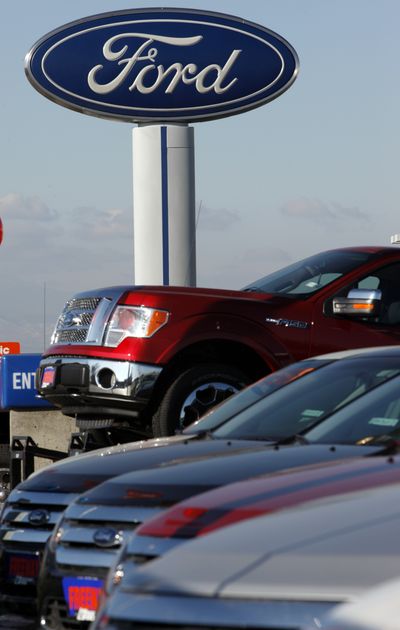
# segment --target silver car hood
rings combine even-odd
[[[185,544],[146,566],[127,575],[122,590],[151,595],[160,594],[174,597],[178,595],[225,598],[318,601],[350,601],[368,588],[399,575],[400,546],[398,539],[400,524],[400,483],[376,489],[332,497],[272,515],[262,516],[221,530]]]
[[[334,607],[330,615],[325,619],[323,627],[332,630],[398,630],[399,626],[400,610],[400,578],[383,583],[372,589],[367,590],[363,595],[354,602],[347,603]],[[306,630],[314,630],[310,628]]]

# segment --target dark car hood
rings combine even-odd
[[[201,460],[172,463],[145,470],[137,470],[109,480],[86,493],[76,501],[80,503],[127,506],[131,505],[160,506],[167,507],[196,494],[230,483],[258,475],[272,473],[291,468],[363,455],[371,455],[382,452],[382,448],[347,445],[295,445],[282,447],[261,447],[236,453],[226,450],[224,454]]]
[[[158,440],[151,440],[97,450],[89,453],[67,458],[49,466],[33,474],[25,481],[18,485],[19,490],[39,492],[50,492],[81,493],[113,477],[129,472],[138,471],[182,461],[188,459],[203,459],[225,454],[230,454],[255,449],[264,449],[272,443],[246,440],[220,440],[201,437],[195,435],[184,437],[180,436]]]

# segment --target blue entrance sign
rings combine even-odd
[[[76,111],[97,116],[134,122],[176,121],[187,122],[214,119],[239,113],[262,105],[281,95],[295,80],[298,70],[298,57],[291,45],[279,35],[264,27],[233,16],[189,9],[136,9],[102,14],[85,18],[65,25],[45,36],[33,46],[26,58],[25,67],[28,78],[36,89],[51,100]]]
[[[36,398],[37,391],[35,387],[35,373],[41,358],[41,354],[17,354],[5,356],[0,358],[0,410],[23,409],[54,409],[47,401]]]

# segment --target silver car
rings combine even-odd
[[[400,548],[397,541],[400,524],[400,483],[375,489],[330,497],[272,515],[264,516],[222,529],[177,548],[149,564],[126,573],[120,586],[102,607],[90,630],[120,630],[149,628],[182,630],[189,627],[204,630],[224,628],[293,629],[305,626],[313,629],[321,627],[321,621],[334,605],[354,600],[369,588],[399,575]]]
[[[399,578],[385,582],[366,592],[353,602],[347,603],[334,607],[332,611],[323,621],[322,627],[327,630],[399,630],[400,626],[400,573]]]

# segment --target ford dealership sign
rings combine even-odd
[[[233,16],[189,9],[136,9],[96,15],[66,25],[48,34],[33,46],[26,59],[26,73],[33,86],[48,98],[76,111],[97,116],[134,122],[175,121],[187,122],[213,119],[238,113],[260,106],[282,94],[295,80],[298,69],[298,59],[295,51],[283,38],[268,29]]]

